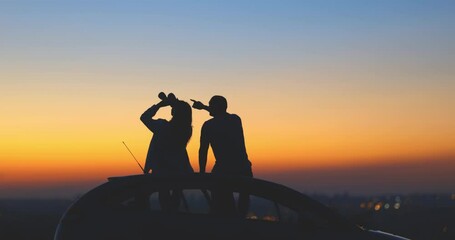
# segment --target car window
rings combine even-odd
[[[273,222],[278,222],[295,224],[302,225],[310,229],[318,229],[330,227],[330,220],[326,217],[317,209],[310,208],[302,209],[298,211],[279,202],[272,198],[262,195],[258,196],[253,193],[249,195],[248,211],[247,209],[246,219],[251,219]],[[234,193],[235,200],[238,204],[240,194],[238,193]]]
[[[246,216],[247,219],[257,220],[270,221],[279,221],[279,217],[277,205],[273,201],[260,197],[254,195],[250,195],[249,198],[249,203],[248,210]],[[240,194],[235,194],[237,199],[237,202],[240,198]]]
[[[199,189],[185,189],[181,190],[168,190],[156,192],[152,192],[149,197],[149,201],[148,202],[149,206],[148,208],[152,211],[166,211],[168,210],[174,212],[186,213],[201,214],[208,214],[210,211],[209,203],[210,193]]]
[[[213,188],[209,187],[206,191],[196,186],[185,189],[171,190],[152,188],[136,190],[129,196],[122,195],[114,198],[110,198],[113,207],[121,206],[124,209],[147,211],[174,212],[189,214],[195,214],[216,215],[240,218],[248,220],[256,220],[270,222],[277,222],[297,224],[312,227],[321,227],[329,225],[329,220],[319,213],[317,209],[310,209],[304,210],[300,207],[298,211],[293,209],[295,206],[289,206],[275,199],[262,191],[258,192],[240,193],[236,190],[225,188]]]
[[[152,192],[149,197],[149,209],[152,211],[161,211],[161,209],[159,201],[159,193],[157,192]]]
[[[108,205],[115,208],[120,207],[121,209],[136,210],[146,210],[150,208],[150,204],[148,200],[149,194],[138,192],[140,193],[137,193],[132,196],[126,197],[122,197],[118,199],[115,198],[108,201]]]
[[[285,206],[280,204],[278,204],[279,215],[279,219],[281,222],[292,223],[298,223],[299,218],[299,214],[296,211]]]
[[[242,216],[242,211],[246,212],[243,215],[246,219],[255,220],[260,220],[274,222],[298,223],[299,219],[299,215],[298,212],[275,201],[259,196],[252,194],[244,194],[244,198],[248,200],[241,200],[241,194],[238,192],[234,192],[233,194],[236,210],[239,215]],[[242,210],[242,201],[246,201],[246,209]]]
[[[207,214],[210,212],[209,201],[210,197],[210,193],[209,192],[205,190],[195,189],[186,189],[184,190],[183,191],[183,195],[181,203],[179,207],[179,211],[197,214]]]

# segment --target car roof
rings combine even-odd
[[[304,212],[310,210],[318,213],[330,220],[334,224],[343,228],[356,228],[356,226],[334,211],[317,201],[300,192],[281,184],[257,178],[252,177],[225,175],[205,174],[193,173],[195,174],[175,175],[146,174],[108,177],[108,181],[96,187],[85,194],[73,204],[75,207],[82,208],[90,206],[94,207],[107,199],[119,194],[124,195],[132,194],[139,189],[152,189],[155,187],[184,188],[194,188],[205,189],[222,188],[234,191],[245,191],[283,204],[299,212]]]
[[[292,201],[297,201],[317,208],[324,207],[322,204],[295,190],[284,185],[257,178],[242,176],[225,175],[203,174],[193,173],[195,174],[175,175],[160,175],[148,174],[112,177],[108,177],[108,182],[113,188],[118,187],[129,187],[141,185],[146,185],[150,187],[155,186],[173,188],[171,187],[188,188],[194,187],[201,188],[222,188],[240,192],[253,192],[262,196],[266,196],[272,200],[284,202],[290,205],[296,205]]]

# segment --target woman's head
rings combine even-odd
[[[186,101],[176,100],[172,105],[171,115],[173,116],[170,122],[172,127],[171,133],[174,139],[183,144],[187,144],[187,143],[191,137],[192,133],[192,110],[190,105]]]
[[[190,105],[184,101],[178,100],[172,104],[172,108],[171,112],[172,116],[173,116],[171,121],[176,122],[183,124],[191,125],[192,121],[192,110]]]

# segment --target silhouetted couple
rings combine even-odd
[[[167,96],[160,95],[161,101],[147,109],[141,116],[141,120],[153,134],[148,151],[144,173],[149,173],[151,169],[153,174],[184,174],[193,172],[186,149],[187,144],[192,134],[192,113],[190,105],[187,102],[177,99],[172,93]],[[252,176],[251,163],[246,152],[243,129],[240,117],[234,114],[227,113],[227,102],[225,98],[221,96],[213,96],[209,102],[209,107],[198,101],[193,100],[193,108],[207,110],[213,118],[206,121],[202,126],[199,153],[199,158],[200,172],[205,174],[206,170],[207,156],[209,146],[211,146],[216,160],[211,173],[218,174],[226,174],[233,175]],[[162,119],[153,119],[160,108],[170,106],[171,108],[172,119],[169,121]]]
[[[193,173],[186,149],[187,144],[192,134],[192,113],[190,105],[186,102],[178,99],[171,93],[167,96],[161,92],[159,95],[161,101],[148,109],[141,115],[141,120],[153,134],[150,144],[145,164],[144,173],[149,173],[151,169],[153,174],[161,174],[172,175]],[[227,102],[225,98],[221,96],[214,96],[210,99],[208,107],[201,102],[193,100],[193,108],[202,110],[207,110],[213,118],[206,121],[202,126],[199,153],[199,165],[201,174],[206,172],[207,155],[209,146],[211,146],[215,157],[215,164],[212,170],[212,174],[227,175],[236,175],[252,177],[251,163],[248,159],[245,144],[242,123],[239,116],[227,112]],[[172,119],[169,121],[162,119],[153,119],[160,107],[171,106]],[[244,201],[240,199],[239,204],[240,206]]]

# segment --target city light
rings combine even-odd
[[[269,221],[278,221],[278,219],[274,216],[269,215],[267,216],[262,217],[262,220]]]
[[[370,209],[372,209],[374,205],[374,203],[370,201],[371,202],[368,202],[367,208]]]

